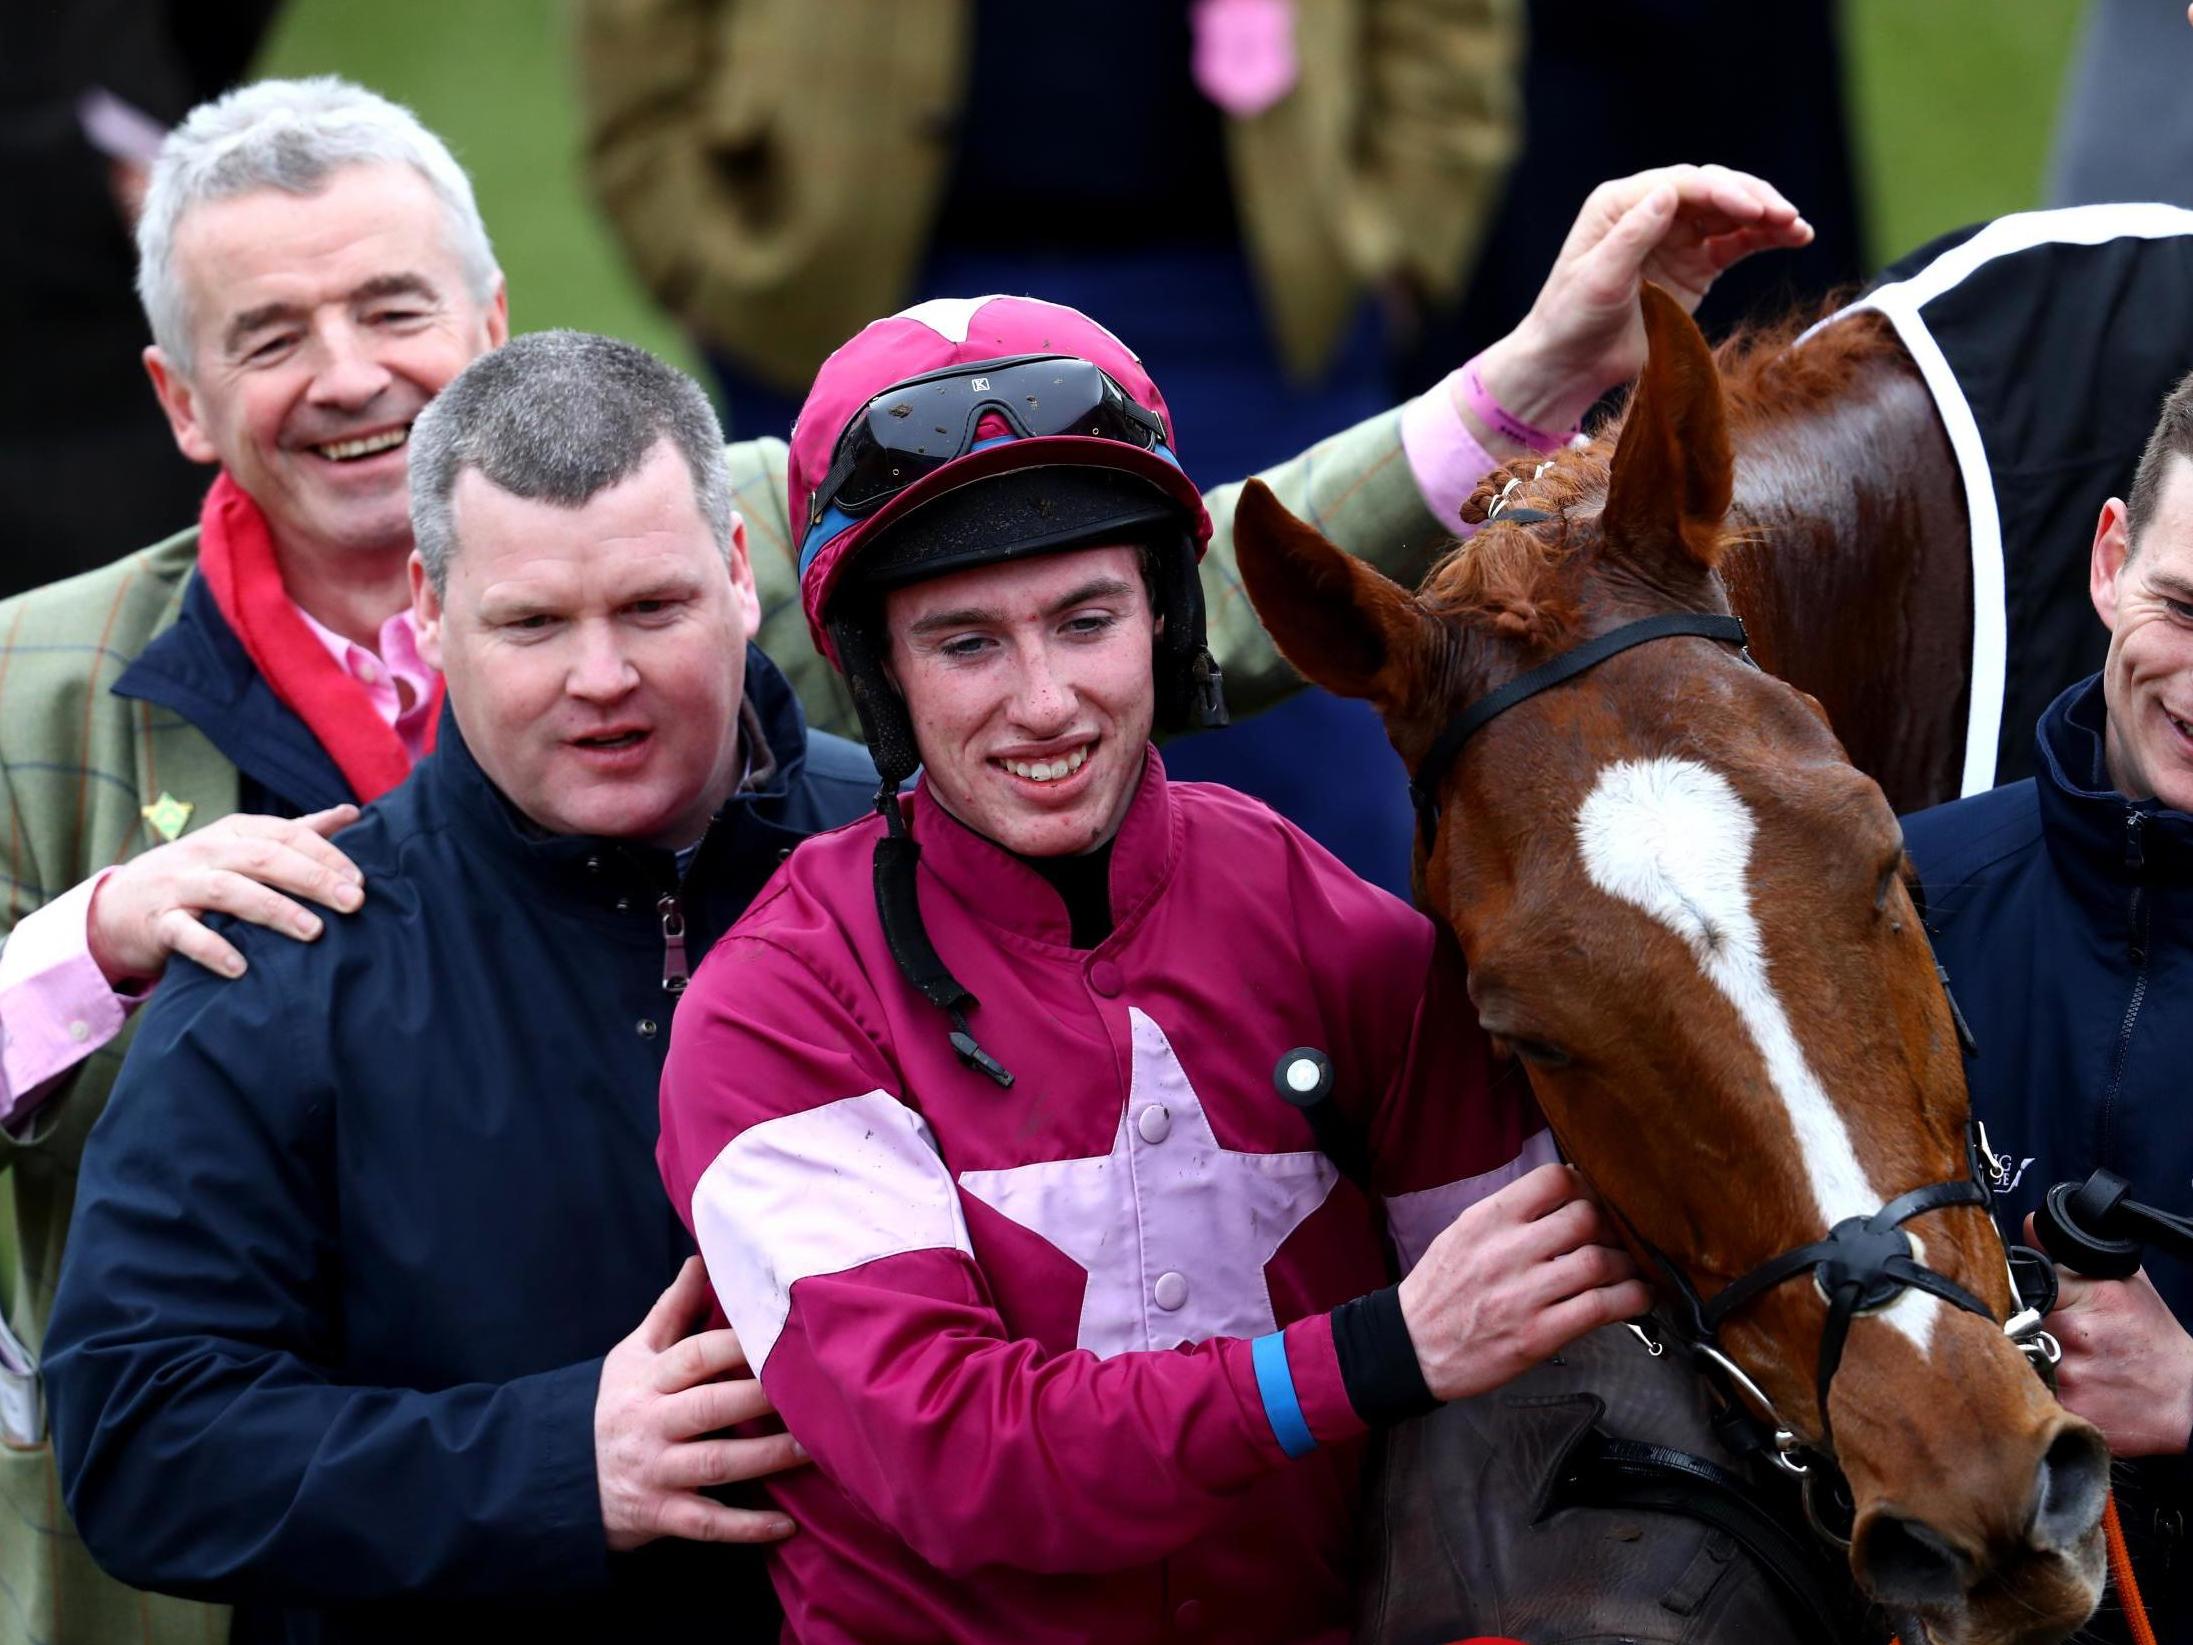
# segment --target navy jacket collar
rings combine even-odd
[[[2106,707],[2099,674],[2062,692],[2043,715],[2036,730],[2037,787],[2045,840],[2059,871],[2084,900],[2111,899],[2134,884],[2172,891],[2193,892],[2193,817],[2152,800],[2129,800],[2111,785],[2104,758]]]
[[[759,727],[774,768],[762,784],[739,790],[718,810],[682,882],[672,850],[625,840],[548,833],[531,821],[496,787],[469,750],[453,711],[445,702],[435,752],[391,801],[414,789],[422,806],[447,809],[464,817],[467,837],[525,874],[546,877],[559,895],[579,892],[579,905],[607,920],[624,920],[669,893],[683,899],[687,921],[710,940],[736,917],[788,850],[825,823],[806,802],[807,729],[796,695],[772,662],[749,644],[745,677],[746,724]]]
[[[112,686],[114,694],[171,710],[197,728],[246,778],[299,815],[356,800],[344,776],[301,719],[276,696],[219,610],[205,579],[194,572],[188,580],[178,621],[154,638]]]

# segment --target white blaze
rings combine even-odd
[[[1665,925],[1685,941],[1707,978],[1729,1000],[1766,1065],[1770,1083],[1784,1105],[1823,1227],[1879,1210],[1885,1199],[1866,1179],[1843,1120],[1812,1070],[1772,984],[1763,939],[1748,898],[1748,859],[1756,826],[1745,804],[1722,775],[1691,760],[1661,759],[1617,763],[1604,769],[1577,816],[1577,835],[1586,872],[1596,887]],[[1925,1351],[1938,1308],[1933,1296],[1908,1289],[1881,1315]]]

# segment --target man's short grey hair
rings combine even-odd
[[[639,347],[605,337],[566,329],[529,333],[472,362],[434,399],[412,426],[408,465],[414,543],[437,595],[446,591],[448,564],[456,548],[452,501],[458,478],[468,468],[511,495],[573,509],[636,473],[665,439],[674,446],[692,475],[696,502],[716,542],[728,558],[733,527],[730,480],[720,425],[706,394],[693,379]]]
[[[425,179],[445,209],[449,242],[473,301],[484,305],[492,298],[499,271],[468,177],[443,143],[406,108],[338,77],[261,81],[197,106],[167,137],[153,166],[137,230],[138,290],[155,342],[187,375],[192,368],[187,299],[174,267],[174,243],[180,224],[192,206],[270,187],[301,196],[318,193],[342,167],[371,164],[408,164]]]

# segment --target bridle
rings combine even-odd
[[[1882,1310],[1916,1289],[1995,1323],[1992,1309],[1972,1292],[1919,1260],[1905,1223],[1928,1212],[1962,1206],[1990,1207],[1993,1198],[1982,1163],[1985,1143],[1968,1121],[1966,1176],[1900,1193],[1872,1214],[1849,1217],[1818,1239],[1766,1260],[1706,1300],[1688,1277],[1608,1202],[1633,1245],[1648,1258],[1680,1311],[1665,1326],[1724,1379],[1723,1392],[1739,1389],[1766,1419],[1728,1424],[1724,1434],[1741,1450],[1764,1451],[1785,1471],[1806,1481],[1806,1504],[1817,1529],[1836,1540],[1848,1539],[1824,1520],[1812,1492],[1823,1477],[1836,1474],[1828,1395],[1855,1317]],[[1410,783],[1424,851],[1431,854],[1440,820],[1438,793],[1469,741],[1497,716],[1631,648],[1665,638],[1700,637],[1735,645],[1748,666],[1754,667],[1741,618],[1721,613],[1681,611],[1639,618],[1575,646],[1458,709],[1419,762]],[[1731,1318],[1774,1289],[1809,1271],[1828,1307],[1815,1376],[1822,1443],[1807,1447],[1777,1412],[1769,1397],[1720,1345],[1720,1331]],[[2003,1329],[2038,1367],[2057,1358],[2057,1345],[2040,1328],[2042,1310],[2020,1306]],[[1503,507],[1518,482],[1511,478],[1485,519],[1534,524],[1553,517],[1540,509]],[[1652,1315],[1630,1326],[1655,1357],[1664,1351]],[[1969,1028],[1952,995],[1948,1003],[1963,1052],[1976,1055]],[[2014,1270],[2011,1296],[2021,1298]],[[1937,963],[1946,996],[1949,980]]]

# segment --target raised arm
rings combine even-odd
[[[1516,328],[1419,399],[1341,431],[1260,476],[1296,516],[1313,520],[1331,540],[1398,581],[1411,586],[1463,529],[1458,509],[1484,473],[1535,448],[1512,432],[1516,424],[1562,435],[1607,391],[1633,379],[1645,359],[1637,292],[1648,278],[1694,309],[1722,271],[1757,251],[1808,244],[1813,230],[1768,182],[1719,166],[1672,166],[1601,184],[1586,200],[1530,312]],[[757,641],[794,683],[812,724],[845,735],[861,735],[840,680],[815,653],[800,612],[795,560],[785,516],[784,445],[771,438],[732,446],[733,475],[765,616]],[[1231,525],[1239,483],[1215,487],[1207,496],[1216,531],[1202,567],[1213,652],[1224,673],[1229,704],[1240,714],[1270,706],[1303,684],[1259,626],[1235,572]],[[1472,363],[1481,394],[1468,383]]]

